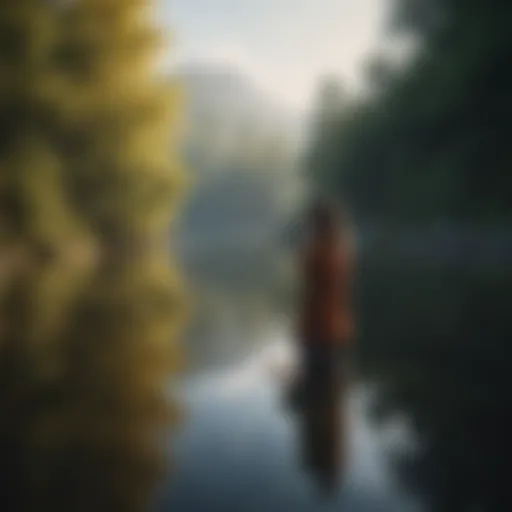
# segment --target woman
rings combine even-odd
[[[320,387],[327,392],[336,390],[343,375],[343,362],[354,334],[353,317],[351,309],[350,293],[354,262],[354,248],[348,220],[339,207],[325,202],[319,202],[310,210],[308,226],[308,235],[301,259],[302,279],[303,288],[299,316],[299,338],[302,357],[303,382],[308,390],[314,390]]]

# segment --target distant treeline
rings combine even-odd
[[[369,68],[367,92],[359,99],[349,99],[346,94],[333,94],[334,85],[323,87],[315,136],[307,161],[308,175],[313,186],[343,195],[348,198],[360,219],[373,224],[404,225],[428,224],[448,221],[487,225],[506,224],[512,213],[510,200],[512,152],[509,137],[509,124],[512,111],[512,75],[509,64],[512,47],[512,3],[501,0],[399,0],[393,14],[390,30],[410,36],[417,50],[405,66],[396,65],[386,57],[376,58]]]

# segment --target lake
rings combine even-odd
[[[495,510],[507,491],[508,453],[505,449],[511,419],[510,382],[510,344],[509,309],[512,304],[512,274],[506,266],[488,266],[433,262],[427,260],[384,263],[368,257],[361,259],[356,297],[359,328],[355,370],[349,386],[336,410],[339,431],[330,449],[338,455],[334,492],[326,493],[314,472],[305,468],[304,419],[291,411],[284,400],[285,382],[279,370],[293,366],[292,309],[279,293],[275,274],[249,267],[234,280],[244,285],[232,285],[215,271],[196,288],[208,297],[211,311],[195,321],[202,327],[194,332],[191,373],[180,383],[179,394],[186,411],[184,421],[172,438],[169,449],[173,470],[160,495],[157,510],[183,512],[210,511],[305,511],[342,510],[353,512],[433,510]]]
[[[272,372],[271,363],[286,354],[290,340],[276,334],[268,337],[260,349],[250,354],[241,363],[189,379],[184,385],[183,396],[187,405],[188,416],[183,428],[173,440],[174,472],[160,510],[191,512],[207,510],[290,511],[308,511],[341,509],[355,511],[417,510],[416,503],[393,477],[388,454],[413,449],[411,435],[407,423],[396,418],[378,428],[374,427],[367,415],[372,399],[372,389],[363,382],[354,382],[349,391],[342,416],[348,421],[342,442],[348,446],[337,481],[339,488],[333,496],[325,496],[312,475],[303,469],[301,459],[300,421],[287,408],[283,399],[283,381]]]

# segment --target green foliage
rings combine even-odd
[[[176,337],[181,318],[180,286],[164,248],[169,219],[181,185],[175,153],[169,155],[170,126],[176,122],[177,94],[157,72],[154,55],[161,35],[150,24],[145,0],[79,0],[62,6],[41,0],[3,0],[0,16],[0,405],[3,414],[0,420],[0,509],[7,510],[145,511],[155,479],[164,461],[163,437],[175,412],[164,391],[170,375],[181,363]]]
[[[322,167],[317,182],[321,186],[334,187],[350,197],[360,216],[373,222],[407,223],[441,221],[495,222],[510,218],[511,210],[506,191],[511,186],[509,168],[512,162],[507,133],[510,114],[510,92],[512,84],[507,62],[512,41],[510,26],[511,4],[500,0],[463,2],[448,0],[433,2],[406,0],[398,3],[397,26],[411,31],[421,43],[419,51],[402,72],[386,77],[385,88],[365,99],[353,102],[351,110],[340,116],[332,130],[316,144],[316,153],[332,155]]]

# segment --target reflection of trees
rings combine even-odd
[[[224,254],[221,262],[212,257],[188,269],[191,275],[189,286],[193,305],[189,324],[188,339],[189,352],[195,366],[207,365],[213,361],[224,361],[241,354],[245,355],[251,346],[262,341],[262,333],[267,333],[269,325],[275,321],[277,315],[289,312],[289,298],[285,296],[290,279],[282,275],[276,265],[279,254],[263,252],[264,260],[258,262],[245,260],[242,254]]]
[[[445,303],[441,300],[436,311],[432,311],[431,321],[435,331],[430,353],[422,349],[414,355],[416,331],[412,328],[408,333],[408,356],[390,361],[382,359],[366,372],[381,383],[382,391],[376,402],[375,414],[385,416],[401,411],[407,413],[423,445],[417,455],[396,459],[397,468],[404,481],[424,497],[431,511],[502,510],[507,509],[510,465],[509,437],[512,425],[512,403],[510,397],[510,358],[512,354],[508,306],[510,302],[510,273],[495,270],[472,273],[464,282],[453,283],[448,275],[444,275],[446,292],[450,293],[450,286],[464,287],[465,293],[459,304],[464,324],[460,332],[451,332],[446,328],[450,318],[439,318],[453,313],[442,308]],[[409,309],[422,308],[422,302],[434,297],[419,297],[416,305],[400,304],[400,315],[408,315]],[[388,333],[384,329],[379,340],[385,345]]]

